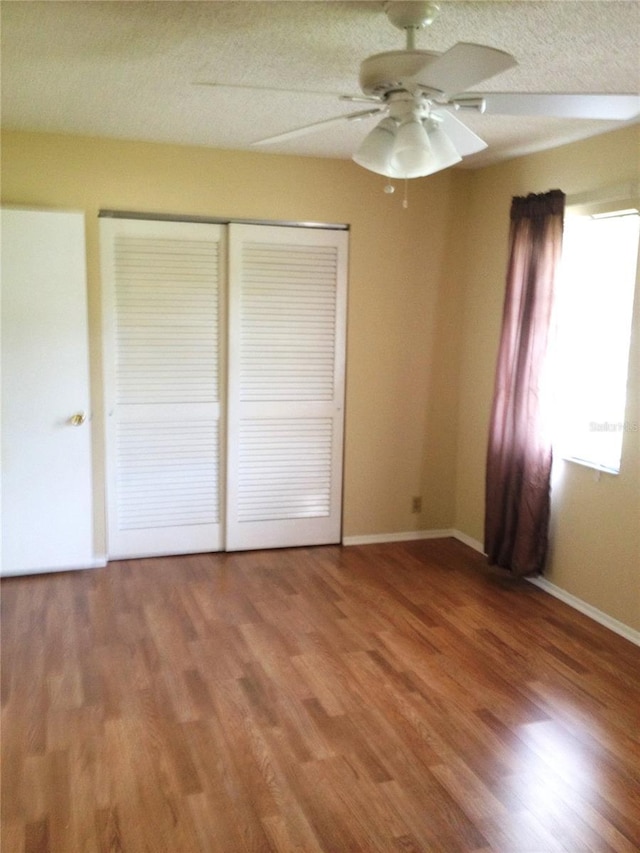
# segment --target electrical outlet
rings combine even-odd
[[[411,509],[412,513],[420,513],[422,510],[422,496],[415,496],[412,498]]]

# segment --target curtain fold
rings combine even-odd
[[[548,371],[547,356],[555,280],[561,254],[565,196],[559,189],[544,193],[512,198],[510,217],[509,257],[502,325],[490,425],[486,470],[485,549],[490,564],[496,564],[519,576],[542,572],[547,554],[552,453],[545,385]]]

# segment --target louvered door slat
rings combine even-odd
[[[230,333],[227,516],[227,550],[327,543],[340,541],[343,416],[347,236],[344,232],[232,225],[230,229]]]
[[[259,240],[246,239],[242,246],[242,280],[240,300],[240,398],[243,402],[274,400],[332,400],[334,382],[338,247],[334,245],[304,246],[279,241],[271,244],[265,242],[265,235],[261,234]],[[321,330],[326,334],[314,338],[307,335]],[[256,352],[260,353],[260,359],[250,357]]]
[[[109,404],[109,548],[111,557],[217,550],[221,547],[220,465],[220,399],[222,288],[222,228],[203,224],[102,219],[106,282],[110,297],[105,311],[111,319],[111,373],[108,385]]]
[[[325,518],[329,515],[331,503],[331,467],[333,426],[330,418],[306,419],[243,420],[240,425],[238,480],[238,517],[240,522],[300,518]]]

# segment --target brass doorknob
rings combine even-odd
[[[69,420],[70,424],[74,426],[79,426],[85,423],[86,419],[86,413],[83,412],[79,412],[71,416]]]

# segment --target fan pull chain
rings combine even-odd
[[[409,205],[408,202],[408,181],[406,178],[404,181],[404,194],[402,204],[403,209],[407,209]],[[389,181],[384,187],[384,192],[387,194],[392,194],[395,192],[395,188],[393,184]]]

